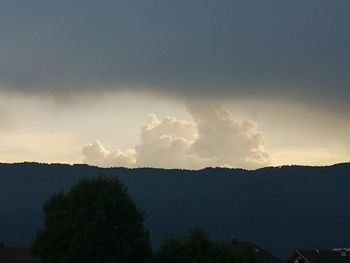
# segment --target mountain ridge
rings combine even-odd
[[[210,169],[234,170],[254,171],[268,169],[272,169],[276,168],[277,169],[290,167],[309,168],[327,168],[341,166],[350,166],[350,162],[343,162],[326,165],[310,165],[290,164],[286,164],[274,166],[267,166],[254,169],[249,169],[234,167],[206,167],[199,169],[193,169],[173,168],[169,168],[147,167],[135,167],[131,168],[127,167],[117,167],[119,166],[103,167],[82,163],[75,163],[73,164],[56,162],[50,163],[43,162],[27,161],[17,162],[10,163],[4,162],[0,162],[0,166],[5,166],[28,165],[61,166],[75,167],[77,166],[86,167],[90,167],[102,169],[117,169],[136,170],[141,169],[164,170],[188,171],[200,171]]]
[[[349,203],[350,199],[350,162],[320,167],[297,166],[267,167],[255,170],[220,168],[207,168],[200,170],[163,169],[145,168],[102,168],[80,164],[73,165],[63,164],[45,164],[26,162],[27,163],[8,164],[0,163],[0,239],[10,246],[28,246],[41,226],[42,218],[41,207],[50,194],[61,190],[66,191],[82,177],[93,177],[99,174],[118,176],[125,185],[138,206],[146,212],[146,225],[150,232],[153,243],[158,246],[168,234],[185,235],[191,228],[200,227],[206,230],[213,238],[226,241],[233,235],[253,242],[283,258],[288,257],[295,249],[321,247],[319,248],[350,247],[350,230],[346,227],[350,219]]]

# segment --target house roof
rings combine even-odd
[[[270,253],[267,251],[261,248],[250,242],[238,242],[234,244],[233,243],[233,247],[238,250],[244,249],[248,249],[252,254],[252,255],[254,258],[254,262],[259,263],[281,263],[285,262]]]
[[[0,262],[3,263],[37,263],[39,262],[38,258],[32,255],[29,248],[0,248]]]
[[[341,250],[297,250],[288,261],[288,263],[294,262],[296,258],[300,257],[304,259],[305,263],[330,263],[328,262],[337,263],[350,263],[350,251],[348,250],[343,250],[339,249]]]

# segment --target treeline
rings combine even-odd
[[[205,231],[197,229],[190,232],[188,237],[183,239],[173,237],[169,238],[158,248],[152,248],[148,231],[144,227],[144,214],[136,205],[129,195],[127,190],[117,177],[105,176],[101,176],[91,179],[82,179],[66,193],[62,192],[55,193],[48,198],[43,207],[44,219],[43,229],[39,231],[32,247],[33,254],[39,256],[42,263],[74,262],[97,263],[95,262],[156,263],[194,263],[215,263],[254,262],[254,258],[248,248],[235,249],[228,243],[220,243],[209,238]]]

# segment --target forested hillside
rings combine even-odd
[[[279,168],[265,168],[253,171],[237,169],[208,168],[200,171],[152,169],[151,168],[139,169],[112,168],[106,169],[84,165],[77,165],[22,163],[20,164],[0,164],[0,239],[10,246],[28,246],[32,241],[42,221],[41,207],[44,201],[54,192],[67,189],[82,177],[102,174],[119,176],[136,202],[146,212],[146,224],[150,232],[153,243],[157,246],[168,234],[185,235],[193,227],[200,227],[208,231],[211,236],[219,240],[228,240],[233,234],[243,240],[249,240],[285,259],[297,248],[313,248],[317,246],[321,248],[350,247],[350,230],[348,226],[350,219],[350,164],[342,164],[326,167],[313,167],[287,166]]]

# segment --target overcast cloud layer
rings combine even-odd
[[[98,140],[85,146],[82,151],[86,163],[106,167],[147,167],[178,168],[197,169],[207,167],[233,167],[254,168],[269,165],[271,160],[269,154],[264,151],[264,140],[262,134],[256,131],[256,124],[249,121],[239,121],[235,120],[229,111],[216,104],[205,102],[197,102],[188,104],[188,110],[193,118],[193,122],[184,121],[168,117],[163,120],[159,120],[154,114],[151,114],[142,129],[140,139],[140,144],[136,145],[133,149],[108,151]]]
[[[179,0],[175,1],[157,0],[114,1],[74,0],[49,1],[33,0],[5,0],[0,2],[0,117],[0,161],[37,160],[51,162],[81,162],[81,146],[99,138],[103,144],[95,142],[84,148],[85,161],[105,166],[114,165],[132,166],[183,167],[223,166],[254,167],[269,164],[272,155],[274,164],[328,164],[349,160],[350,94],[350,2],[345,0],[291,1],[269,0]],[[187,107],[189,115],[183,108],[183,102],[197,99],[220,103],[233,112],[233,117],[225,110],[213,104],[208,108],[192,103]],[[153,112],[142,131],[139,143],[136,138],[145,114]],[[266,149],[263,137],[250,122],[240,122],[239,119],[257,121],[266,138]],[[130,147],[130,150],[111,151]],[[168,115],[178,118],[164,119]]]
[[[76,93],[131,89],[187,97],[210,97],[286,98],[330,105],[334,102],[348,110],[349,91],[350,31],[350,1],[321,0],[317,1],[240,0],[202,1],[189,0],[183,1],[94,1],[90,0],[62,1],[20,1],[13,0],[0,2],[0,89],[36,94],[62,95]]]

